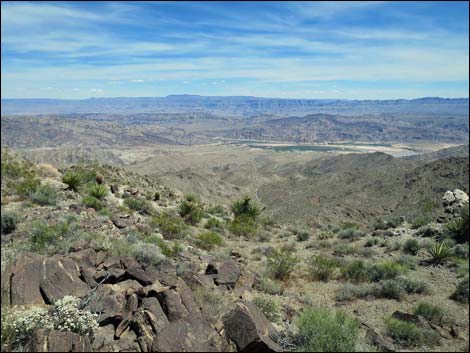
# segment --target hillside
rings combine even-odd
[[[3,149],[2,154],[2,351],[22,350],[29,351],[290,351],[305,350],[312,333],[302,331],[312,326],[321,331],[326,340],[341,340],[351,350],[465,350],[468,345],[468,276],[468,244],[451,245],[456,257],[435,258],[426,245],[444,237],[468,243],[468,210],[466,234],[449,225],[461,216],[469,197],[459,191],[447,192],[444,205],[441,192],[437,214],[418,226],[395,220],[385,227],[377,222],[369,227],[346,222],[340,227],[319,227],[299,228],[279,217],[267,218],[255,203],[246,198],[228,207],[203,202],[195,195],[187,195],[161,184],[154,179],[107,165],[81,164],[58,170],[51,165],[34,165]],[[461,161],[456,158],[430,163],[406,173],[406,166],[413,163],[379,153],[364,156],[356,155],[323,158],[304,164],[293,186],[301,186],[302,178],[321,178],[324,188],[334,176],[353,182],[371,162],[376,166],[375,177],[384,176],[393,169],[410,182],[410,195],[416,198],[423,179],[432,182],[428,176],[437,170],[442,179],[436,185],[451,181],[445,171],[458,181]],[[400,328],[395,325],[404,325],[418,336],[405,340],[396,338]],[[437,303],[446,316],[431,316],[421,304],[431,308]],[[377,196],[383,188],[372,175],[368,186]],[[345,328],[336,315],[340,315],[349,322]],[[291,167],[279,173],[289,178]],[[381,198],[393,200],[391,190]],[[331,203],[318,199],[324,209]],[[313,303],[323,309],[307,309]],[[449,224],[435,223],[438,218]]]

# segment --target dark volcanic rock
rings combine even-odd
[[[255,305],[249,302],[239,302],[234,309],[224,316],[223,320],[227,335],[236,345],[238,351],[247,352],[279,352],[283,349],[270,338],[270,333],[275,332],[271,324]]]
[[[30,351],[33,352],[91,352],[91,347],[90,340],[86,337],[70,332],[53,331],[47,332],[44,330],[39,330],[35,332],[30,344]]]

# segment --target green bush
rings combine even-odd
[[[129,197],[124,200],[124,203],[129,209],[140,212],[144,214],[152,214],[153,212],[153,208],[151,204],[148,200],[141,198]]]
[[[218,247],[223,243],[223,239],[218,233],[211,231],[207,232],[205,232],[198,235],[197,240],[198,247],[199,247],[205,250],[212,250],[216,247]]]
[[[213,205],[215,206],[211,206],[207,209],[206,213],[216,216],[222,217],[227,216],[227,212],[226,211],[222,205]]]
[[[391,252],[400,250],[402,247],[402,242],[399,240],[394,240],[396,241],[387,242],[385,246],[385,252],[387,253],[391,253]]]
[[[235,218],[231,223],[230,221],[229,229],[232,233],[238,236],[244,236],[250,238],[254,237],[257,233],[258,225],[251,217],[240,216]]]
[[[75,234],[76,228],[72,218],[68,218],[57,223],[50,225],[44,222],[39,221],[33,222],[30,235],[28,238],[29,245],[31,251],[46,254],[56,252],[61,242],[64,242]]]
[[[89,188],[88,193],[89,195],[98,199],[99,200],[100,200],[104,198],[108,195],[108,190],[106,186],[101,184],[94,184]]]
[[[379,241],[380,240],[374,237],[371,237],[367,239],[364,245],[364,247],[371,247],[377,245],[378,245]]]
[[[162,254],[161,249],[157,245],[141,242],[137,242],[130,245],[130,255],[135,256],[133,257],[142,262],[150,265],[157,266],[165,260],[165,256]]]
[[[439,306],[426,302],[419,302],[414,309],[414,314],[419,315],[423,317],[429,321],[436,324],[441,325],[447,321],[445,317],[445,313],[443,309]]]
[[[355,241],[366,235],[365,231],[349,228],[347,229],[342,230],[338,233],[338,237],[341,239],[348,239],[352,241]]]
[[[461,211],[461,217],[451,221],[446,224],[446,233],[449,235],[459,243],[469,242],[469,206],[465,205]]]
[[[282,295],[283,293],[283,288],[282,283],[279,282],[275,280],[273,280],[266,276],[262,276],[257,284],[257,289],[268,294],[275,295]]]
[[[35,191],[31,196],[31,200],[35,203],[39,205],[56,205],[58,197],[59,196],[57,191],[53,186],[46,184],[37,187]]]
[[[165,213],[156,216],[152,218],[151,225],[154,227],[158,227],[162,234],[164,235],[165,239],[182,239],[185,235],[186,230],[187,232],[187,227],[185,223],[181,219],[176,217],[172,217]]]
[[[407,270],[407,268],[395,262],[389,261],[382,261],[381,263],[375,264],[370,268],[369,273],[371,280],[377,282],[381,280],[393,279],[399,275],[405,273]]]
[[[16,185],[16,193],[22,198],[30,198],[31,196],[36,190],[40,185],[40,180],[34,176],[28,176],[20,180]]]
[[[370,280],[369,279],[369,271],[368,267],[363,261],[359,260],[355,260],[347,264],[343,267],[341,271],[344,278],[354,283],[358,283]]]
[[[358,223],[354,222],[342,222],[340,226],[341,231],[342,230],[346,230],[350,229],[355,230],[360,230],[361,228],[361,227]]]
[[[363,285],[356,285],[348,282],[344,284],[338,292],[336,296],[337,301],[342,302],[349,301],[356,298],[362,298],[360,299],[367,298],[371,293],[371,286],[362,284]]]
[[[335,235],[335,234],[329,231],[321,231],[318,235],[318,239],[321,240],[325,240],[333,238]]]
[[[204,213],[202,205],[201,206],[199,198],[195,193],[186,195],[184,200],[179,203],[178,207],[178,211],[181,217],[182,217],[189,223],[194,225],[200,222]]]
[[[406,293],[401,282],[396,280],[387,280],[380,282],[378,286],[374,287],[373,295],[378,298],[384,298],[389,299],[402,300]]]
[[[83,182],[80,174],[72,171],[69,171],[63,176],[62,181],[68,186],[67,189],[70,190],[77,192],[79,191],[79,189]]]
[[[296,233],[296,237],[297,241],[302,242],[308,240],[310,238],[310,234],[308,232],[304,231],[297,231]]]
[[[253,298],[253,302],[258,308],[266,317],[269,321],[274,322],[279,322],[281,318],[281,312],[279,304],[274,300],[266,296],[257,296]]]
[[[356,351],[356,342],[358,337],[360,326],[358,321],[342,311],[337,311],[333,313],[325,309],[307,308],[302,313],[297,321],[299,342],[301,342],[300,351],[311,352],[352,352]]]
[[[316,256],[312,258],[308,261],[310,275],[315,279],[327,282],[333,275],[336,268],[339,265],[336,259],[329,258],[321,256]]]
[[[295,267],[299,261],[299,259],[289,251],[283,250],[274,250],[268,257],[268,272],[272,278],[282,280],[286,280],[290,275],[292,271]]]
[[[401,265],[405,268],[411,270],[417,269],[416,268],[417,264],[417,260],[415,256],[407,255],[401,255],[394,261],[397,263]]]
[[[87,207],[95,209],[97,211],[99,211],[103,209],[104,208],[104,204],[99,200],[96,198],[92,196],[84,196],[82,199],[83,204]]]
[[[403,249],[404,252],[412,255],[416,255],[420,249],[420,246],[419,241],[413,238],[409,238],[404,244]]]
[[[342,256],[355,254],[357,252],[355,248],[354,248],[348,244],[337,244],[333,249],[333,254],[336,256]]]
[[[448,260],[449,259],[450,259],[453,254],[452,248],[443,241],[444,242],[436,242],[432,244],[431,245],[428,250],[429,253],[431,257],[431,260],[430,260],[433,265],[437,265],[442,264]]]
[[[1,212],[1,234],[9,234],[13,232],[16,228],[17,222],[18,224],[19,219],[17,215],[13,213]]]
[[[234,202],[231,207],[232,211],[236,218],[241,216],[250,218],[256,220],[260,214],[261,210],[258,204],[252,201],[250,197],[246,196],[241,199]]]
[[[388,335],[393,338],[394,341],[406,347],[416,347],[424,345],[431,346],[440,342],[440,338],[439,334],[432,330],[426,330],[422,328],[417,327],[414,323],[407,322],[390,317],[385,320]]]
[[[210,217],[204,225],[204,228],[209,229],[220,229],[223,227],[222,224],[219,219],[218,219],[214,217]]]
[[[411,294],[425,294],[430,292],[430,289],[428,285],[425,281],[408,279],[408,278],[401,277],[391,281],[395,281],[398,282],[401,287],[403,288],[406,293]]]
[[[465,277],[457,286],[456,289],[450,298],[458,302],[463,303],[469,303],[469,277]]]
[[[412,230],[413,229],[417,229],[422,227],[426,225],[432,221],[432,219],[427,215],[420,215],[414,219],[411,225]]]

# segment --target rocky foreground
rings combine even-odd
[[[458,189],[443,194],[442,216],[432,221],[417,219],[413,225],[383,221],[370,230],[350,224],[336,230],[299,230],[256,218],[248,198],[229,211],[213,205],[202,205],[195,196],[185,196],[152,180],[114,168],[92,165],[59,171],[50,165],[30,165],[26,162],[4,157],[2,152],[2,351],[84,352],[89,351],[235,351],[254,352],[339,349],[393,351],[405,349],[468,350],[468,207],[466,232],[460,234],[469,197]],[[427,311],[414,311],[413,306],[426,300],[437,304],[436,297],[448,311],[438,321]],[[73,187],[71,173],[80,174],[83,181],[91,169],[87,181]],[[453,228],[457,240],[440,241]],[[434,244],[449,250],[447,256],[432,250]],[[31,190],[21,195],[26,180]],[[332,312],[314,311],[323,306]],[[324,342],[321,333],[330,337]]]

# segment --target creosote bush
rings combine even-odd
[[[356,342],[358,337],[360,325],[358,321],[342,311],[331,312],[322,308],[306,308],[302,313],[296,323],[298,327],[298,335],[297,340],[300,345],[300,351],[311,352],[352,352],[356,351]]]
[[[13,232],[16,228],[16,226],[19,220],[19,217],[15,214],[13,213],[1,212],[1,234],[9,234]]]
[[[141,198],[131,197],[129,197],[124,200],[124,203],[129,209],[140,212],[144,214],[152,214],[153,210],[153,208],[151,204],[148,200]]]
[[[272,278],[282,280],[286,280],[290,275],[292,271],[295,267],[299,261],[299,259],[289,251],[283,250],[274,250],[268,257],[268,272]]]
[[[385,320],[388,335],[393,338],[395,342],[402,345],[406,347],[417,347],[421,346],[425,344],[431,346],[439,342],[439,335],[435,331],[431,330],[426,330],[418,327],[413,323],[400,320],[390,317]]]
[[[206,250],[212,250],[215,248],[220,246],[223,242],[223,238],[217,232],[211,231],[207,231],[209,232],[205,232],[198,235],[197,240],[198,247],[199,247]]]
[[[336,269],[339,264],[337,260],[333,258],[329,258],[321,256],[315,256],[310,259],[308,263],[309,267],[309,271],[312,278],[318,280],[324,281],[328,281],[333,275]]]
[[[468,276],[462,280],[457,286],[456,289],[450,298],[458,302],[463,303],[469,303],[469,278]]]
[[[162,213],[152,218],[151,226],[158,228],[166,239],[181,239],[187,234],[185,234],[187,230],[187,226],[182,219],[177,217],[173,217],[166,213]]]
[[[419,315],[423,317],[429,321],[436,324],[441,325],[446,322],[445,313],[442,307],[426,302],[420,302],[415,306],[414,311],[414,315]]]
[[[200,222],[203,216],[204,212],[203,207],[201,203],[198,195],[194,194],[187,194],[184,200],[179,203],[178,208],[178,212],[185,220],[187,222],[194,225]]]
[[[345,265],[342,269],[342,274],[344,278],[354,283],[364,282],[370,279],[368,267],[363,261],[359,260],[355,260]]]
[[[420,245],[417,239],[411,238],[404,242],[403,249],[404,252],[412,255],[416,255],[420,249]]]
[[[35,203],[39,205],[56,205],[58,197],[59,196],[56,189],[53,186],[46,184],[37,187],[35,191],[33,192],[31,196],[31,200]]]
[[[281,318],[281,310],[279,304],[273,299],[265,295],[261,296],[259,295],[253,298],[253,302],[258,308],[266,317],[269,321],[274,322],[279,322]]]

